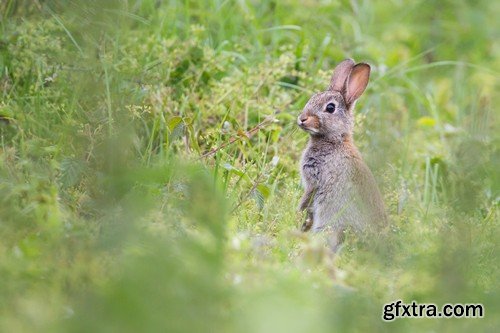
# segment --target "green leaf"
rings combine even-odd
[[[168,140],[167,143],[171,143],[181,136],[184,132],[185,127],[184,125],[183,118],[179,116],[174,116],[167,122],[167,126],[169,130]]]
[[[167,126],[170,132],[173,132],[179,125],[182,121],[183,120],[182,117],[178,116],[174,116],[167,122]]]
[[[264,199],[265,199],[269,198],[271,191],[271,190],[268,185],[264,184],[259,184],[257,187],[257,188],[261,194],[262,194]]]
[[[63,188],[67,188],[76,185],[80,180],[82,174],[84,170],[84,162],[80,160],[73,158],[64,158],[60,165],[60,173],[61,171],[60,180]]]
[[[265,201],[264,195],[260,192],[258,188],[256,188],[253,192],[253,197],[257,204],[259,208],[259,210],[263,209],[264,205],[264,201]]]

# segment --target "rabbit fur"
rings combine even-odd
[[[298,209],[307,211],[307,218],[302,230],[328,231],[330,245],[335,249],[342,241],[343,233],[347,227],[360,231],[376,228],[386,224],[386,216],[382,198],[372,173],[363,160],[353,141],[353,127],[354,123],[353,110],[356,101],[364,91],[368,83],[371,67],[365,63],[355,64],[353,60],[345,59],[335,69],[328,90],[313,95],[307,103],[298,118],[298,126],[310,134],[310,139],[303,153],[301,163],[301,174],[304,192]]]

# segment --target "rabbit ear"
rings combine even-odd
[[[344,96],[345,101],[348,106],[350,106],[359,98],[366,88],[368,83],[371,69],[369,65],[365,63],[357,63],[352,69],[348,78],[346,82]]]
[[[344,91],[345,85],[348,78],[352,70],[355,63],[352,59],[346,59],[339,63],[334,70],[328,90],[335,91],[340,91],[338,92]]]

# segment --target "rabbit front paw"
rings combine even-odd
[[[313,221],[312,214],[309,213],[306,219],[303,223],[301,227],[301,231],[304,232],[306,232],[310,230],[313,224]]]

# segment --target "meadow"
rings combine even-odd
[[[497,332],[500,328],[499,211],[500,191],[500,128],[498,118],[500,59],[499,30],[500,2],[483,0],[403,1],[285,0],[281,1],[217,0],[198,1],[112,0],[102,1],[2,0],[0,6],[0,332],[387,332]],[[327,250],[321,235],[299,232],[304,216],[296,209],[302,193],[298,162],[309,136],[296,126],[296,118],[313,92],[325,90],[335,64],[348,57],[372,64],[371,82],[356,106],[355,141],[379,184],[390,220],[390,229],[383,239],[370,239],[349,232],[340,251],[333,257]],[[485,318],[405,318],[387,322],[382,320],[383,304],[395,301],[428,303],[483,303]]]

